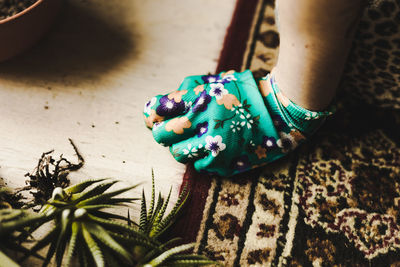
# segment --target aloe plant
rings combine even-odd
[[[185,204],[189,194],[185,186],[181,193],[176,203],[168,214],[165,214],[169,203],[172,189],[171,188],[166,199],[164,199],[159,191],[157,201],[155,201],[155,190],[154,173],[152,173],[152,191],[149,210],[147,208],[146,197],[144,191],[142,191],[141,210],[139,224],[139,231],[151,238],[159,241],[161,236],[175,221],[179,212]],[[154,266],[199,266],[213,264],[217,264],[204,256],[190,253],[182,254],[193,249],[195,244],[194,243],[175,246],[170,246],[174,243],[179,242],[179,238],[175,238],[164,243],[157,248],[152,248],[144,247],[139,244],[134,248],[134,253],[135,257],[138,261],[137,265],[147,267]]]
[[[138,198],[129,198],[119,197],[119,195],[137,186],[132,186],[109,192],[105,192],[118,181],[105,179],[99,179],[97,180],[89,180],[63,189],[59,187],[54,189],[52,197],[43,207],[40,213],[45,214],[48,219],[54,220],[52,229],[39,241],[32,247],[30,253],[35,253],[44,247],[49,246],[43,265],[44,266],[48,264],[55,254],[56,265],[60,267],[63,262],[66,267],[70,265],[73,255],[77,255],[82,266],[86,266],[93,261],[98,266],[109,265],[116,258],[124,263],[133,264],[132,256],[130,252],[116,241],[115,237],[129,233],[129,238],[133,240],[144,244],[151,243],[147,237],[137,232],[133,227],[129,226],[125,223],[119,222],[111,219],[127,220],[125,217],[103,210],[127,205]]]
[[[155,201],[155,186],[153,174],[152,181],[152,191],[149,210],[147,209],[145,194],[142,190],[141,209],[139,223],[132,222],[129,218],[113,213],[112,210],[129,204],[138,199],[122,197],[119,195],[136,187],[136,185],[109,192],[109,189],[118,181],[107,179],[88,180],[66,188],[57,187],[53,190],[51,199],[46,203],[38,214],[33,214],[23,210],[0,210],[0,235],[2,243],[6,236],[11,240],[18,240],[13,236],[5,234],[30,225],[30,233],[36,231],[43,223],[48,222],[52,224],[51,229],[28,250],[18,243],[16,247],[21,251],[26,253],[24,260],[31,255],[38,256],[38,251],[47,247],[46,254],[43,258],[43,266],[47,266],[54,257],[57,266],[70,266],[74,255],[78,258],[80,266],[94,265],[99,266],[195,266],[217,264],[204,256],[189,253],[193,248],[195,244],[178,244],[180,238],[176,238],[166,241],[162,240],[162,235],[173,223],[188,197],[186,187],[180,194],[176,203],[167,215],[166,211],[170,200],[171,190],[165,200],[159,192],[157,201]],[[7,262],[7,266],[19,266],[0,251],[0,263]],[[30,235],[23,232],[18,236],[24,239]]]

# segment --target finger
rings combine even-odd
[[[166,118],[165,117],[158,115],[155,110],[154,107],[159,100],[162,96],[160,95],[154,97],[147,102],[145,103],[143,112],[144,118],[145,123],[147,127],[151,129],[155,123],[158,123],[164,120]]]
[[[153,136],[156,141],[161,144],[165,146],[169,146],[175,143],[181,142],[183,140],[193,137],[195,134],[195,126],[190,119],[186,116],[180,116],[155,124],[152,130]]]
[[[167,121],[163,124],[158,126],[154,132],[153,130],[153,135],[157,142],[169,145],[176,143],[188,138],[193,137],[195,134],[199,137],[208,132],[208,121],[202,120],[204,121],[199,120],[202,118],[209,118],[202,115],[208,108],[211,101],[211,96],[206,93],[208,92],[204,91],[196,98],[195,102],[190,102],[188,109],[187,114],[183,116],[173,118]]]
[[[169,93],[165,95],[158,95],[153,98],[144,104],[144,119],[147,127],[152,128],[154,124],[163,121],[182,115],[188,112],[193,102],[200,96],[203,91],[205,91],[204,82],[202,79],[203,76],[191,76],[184,79],[180,86],[178,90]]]

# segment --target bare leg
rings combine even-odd
[[[276,80],[282,92],[295,103],[311,110],[324,110],[332,100],[341,77],[343,69],[351,44],[361,10],[361,0],[277,0],[277,14],[279,23],[280,41],[280,50],[277,64],[273,71]]]

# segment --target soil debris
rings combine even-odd
[[[68,176],[70,172],[79,170],[84,164],[84,160],[77,148],[71,139],[69,140],[76,154],[78,160],[77,164],[72,163],[61,154],[57,160],[53,158],[52,154],[54,150],[49,151],[42,154],[35,169],[31,173],[27,173],[25,176],[30,178],[26,182],[28,185],[16,192],[28,191],[34,196],[33,203],[27,204],[27,207],[35,207],[39,206],[39,208],[50,198],[54,188],[59,187],[66,188],[70,183]]]

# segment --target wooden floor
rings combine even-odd
[[[186,75],[214,73],[226,30],[230,22],[234,7],[235,0],[121,0],[117,1],[99,0],[70,0],[64,7],[51,32],[35,47],[16,59],[0,64],[0,174],[11,187],[22,187],[25,180],[24,174],[32,170],[42,152],[55,149],[55,155],[62,154],[72,160],[76,159],[67,138],[73,139],[86,161],[84,168],[71,175],[73,183],[88,178],[113,177],[130,184],[143,182],[148,190],[152,167],[155,173],[158,188],[166,193],[171,185],[176,192],[181,182],[184,166],[174,161],[168,150],[155,143],[149,130],[144,126],[142,112],[144,103],[153,96],[176,89]]]

